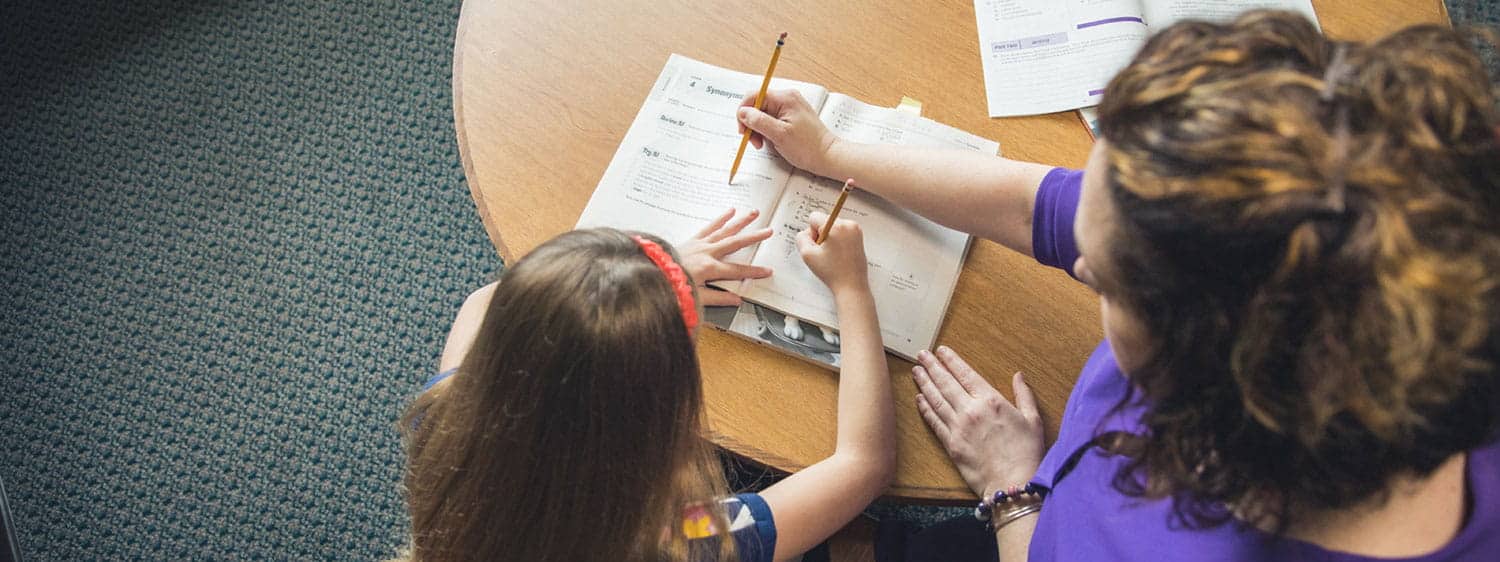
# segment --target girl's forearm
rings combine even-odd
[[[837,410],[836,454],[851,455],[865,462],[875,462],[893,472],[895,461],[895,427],[893,394],[873,297],[868,288],[835,291],[835,301],[840,323],[841,363]]]
[[[858,186],[948,227],[992,240],[1028,256],[1032,254],[1031,239],[1032,210],[1038,185],[1051,166],[1013,160],[957,149],[922,148],[860,143],[839,139],[829,146],[824,160],[815,173],[837,179],[852,177]]]
[[[777,521],[778,533],[774,559],[784,560],[805,552],[843,527],[889,486],[895,465],[895,428],[892,392],[872,296],[867,288],[854,287],[849,290],[834,290],[835,300],[840,320],[842,357],[837,408],[836,448],[831,456],[791,475],[761,492],[761,496],[771,507]]]

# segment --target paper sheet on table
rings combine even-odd
[[[1188,18],[1226,23],[1244,11],[1261,8],[1287,9],[1300,12],[1317,23],[1310,0],[974,0],[976,19],[990,117],[1044,114],[1097,105],[1108,81],[1129,63],[1151,33]]]

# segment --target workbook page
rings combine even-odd
[[[744,213],[755,208],[763,213],[746,231],[765,226],[793,168],[780,157],[749,145],[733,185],[728,184],[729,170],[742,137],[737,131],[736,111],[744,95],[759,88],[763,76],[732,71],[673,54],[658,78],[577,223],[578,228],[606,226],[652,233],[674,243],[682,242],[732,206]],[[816,107],[820,107],[828,93],[821,86],[774,78],[770,87],[798,89]],[[747,262],[755,251],[753,246],[729,257],[730,261]]]
[[[1295,11],[1301,13],[1316,25],[1317,18],[1310,0],[1142,0],[1146,22],[1154,33],[1182,20],[1203,20],[1215,23],[1228,23],[1244,12],[1256,9],[1275,9]]]
[[[871,288],[874,294],[885,346],[898,355],[912,360],[918,351],[932,347],[962,266],[970,236],[942,226],[869,193],[857,190],[848,197],[839,217],[859,221],[864,235]],[[838,321],[831,293],[802,260],[796,248],[795,235],[806,227],[809,214],[815,211],[829,212],[839,195],[843,181],[813,176],[800,170],[792,176],[772,218],[773,238],[763,243],[753,263],[774,268],[772,278],[747,281],[740,292],[746,298],[815,324],[837,328]],[[840,94],[830,94],[820,116],[840,137],[857,142],[955,148],[995,154],[999,144],[906,112],[869,105]]]
[[[1074,109],[1098,104],[1104,87],[1117,71],[1125,66],[1144,42],[1147,32],[1140,0],[974,0],[984,77],[990,117],[1040,114]]]

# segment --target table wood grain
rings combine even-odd
[[[996,119],[988,118],[972,1],[914,3],[894,0],[799,2],[782,0],[761,2],[638,0],[606,2],[465,0],[458,26],[452,72],[455,124],[466,177],[486,232],[507,263],[573,226],[670,53],[675,52],[723,67],[760,74],[776,33],[790,32],[776,75],[819,84],[872,104],[894,106],[906,95],[921,101],[926,117],[999,141],[1006,157],[1072,167],[1083,166],[1091,141],[1073,112],[1031,117]],[[982,239],[972,246],[938,341],[957,350],[1009,397],[1011,373],[1024,370],[1036,391],[1050,442],[1080,367],[1101,338],[1097,298],[1065,275]],[[713,330],[704,330],[700,342],[711,439],[727,449],[782,471],[795,471],[828,455],[834,446],[836,374]],[[973,497],[916,411],[909,363],[891,357],[890,366],[897,402],[899,467],[887,496],[915,501],[968,502]],[[1314,1],[1324,31],[1337,38],[1370,39],[1415,22],[1448,22],[1441,0]]]

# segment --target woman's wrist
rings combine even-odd
[[[849,171],[851,166],[847,165],[848,159],[847,153],[852,146],[856,144],[841,138],[830,131],[831,139],[822,152],[821,158],[815,164],[815,169],[810,169],[815,175],[832,178],[841,178],[852,177]]]
[[[1019,519],[1040,511],[1046,490],[1029,482],[1023,486],[1011,485],[983,497],[975,507],[974,518],[985,523],[990,530],[997,530]]]
[[[1039,501],[1029,507],[1019,509],[1012,514],[1004,515],[997,520],[990,523],[990,525],[997,538],[1003,535],[1008,528],[1013,528],[1013,524],[1019,524],[1021,521],[1038,517],[1041,509],[1041,502]]]
[[[1027,486],[1034,477],[1037,470],[1035,466],[1027,469],[1005,471],[996,473],[986,480],[987,484],[981,493],[981,498],[992,498],[996,492],[1004,491],[1008,488],[1015,487],[1021,488]]]

